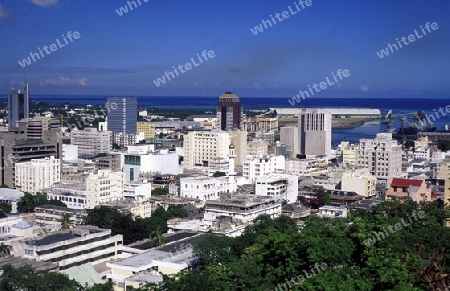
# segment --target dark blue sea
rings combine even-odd
[[[422,93],[420,94],[395,94],[387,95],[365,94],[363,99],[362,97],[350,98],[337,95],[332,98],[310,98],[305,100],[293,107],[314,108],[329,107],[342,108],[369,108],[380,109],[382,114],[386,114],[388,110],[393,110],[394,114],[404,114],[412,119],[414,112],[421,110],[428,114],[432,114],[440,109],[450,105],[450,95],[443,95]],[[169,109],[195,109],[214,110],[219,97],[155,97],[129,96],[138,99],[138,106],[141,108],[153,107]],[[352,142],[356,142],[361,138],[372,138],[379,132],[388,132],[401,125],[398,119],[388,128],[379,122],[370,122],[358,127],[349,129],[334,129],[332,134],[333,144],[337,144],[343,140],[348,140]],[[107,98],[115,96],[49,96],[35,95],[31,97],[31,101],[44,101],[56,104],[63,104],[68,103],[72,105],[104,105]],[[289,103],[287,97],[267,97],[261,98],[251,97],[240,97],[245,110],[256,109],[263,110],[272,107],[283,107],[288,108],[292,107]],[[439,114],[434,125],[440,130],[446,124],[450,124],[450,113],[445,115]]]

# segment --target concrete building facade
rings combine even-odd
[[[228,132],[217,130],[210,131],[204,132],[193,131],[184,136],[184,168],[193,168],[197,166],[206,166],[211,159],[216,158],[227,158],[229,146],[231,143],[231,138]]]
[[[328,157],[331,155],[331,144],[332,122],[331,110],[323,109],[301,109],[298,116],[299,144],[299,150],[301,154],[308,155],[324,155]]]
[[[121,254],[123,243],[123,239],[122,235],[111,236],[111,230],[107,229],[101,229],[94,226],[79,226],[75,228],[47,235],[31,241],[27,239],[12,243],[12,251],[16,257],[20,257],[34,259],[37,261],[44,261],[57,263],[60,270],[64,270],[75,266],[79,266],[86,263],[97,263],[116,258]]]
[[[392,134],[388,133],[379,133],[375,139],[360,139],[358,151],[358,158],[357,165],[364,168],[368,168],[370,173],[377,178],[378,182],[388,185],[393,178],[398,176],[401,174],[402,160],[402,149],[400,145],[398,145],[397,141],[392,138]]]
[[[243,164],[243,177],[247,179],[251,183],[255,183],[256,177],[265,175],[279,171],[285,172],[285,156],[249,156],[247,160]]]
[[[61,159],[55,159],[53,156],[42,159],[33,159],[28,162],[15,163],[15,181],[16,189],[21,191],[30,193],[35,194],[46,188],[50,187],[54,184],[60,181],[61,177]]]
[[[365,197],[372,196],[376,194],[376,177],[370,174],[368,168],[359,168],[361,169],[356,169],[352,171],[345,171],[342,176],[341,189],[343,191],[354,192]]]
[[[255,188],[255,195],[260,196],[265,196],[278,197],[284,200],[288,203],[293,203],[297,201],[298,191],[298,176],[294,175],[284,174],[268,174],[270,175],[256,177]]]
[[[291,158],[295,158],[297,154],[300,154],[299,147],[299,132],[298,127],[281,127],[280,130],[280,143],[286,145],[286,151],[287,155]]]
[[[83,130],[75,130],[71,132],[71,144],[78,146],[78,152],[79,156],[88,155],[96,155],[102,153],[107,153],[112,150],[111,135],[112,133],[109,131],[99,131],[95,128],[86,128]]]

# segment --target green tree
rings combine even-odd
[[[224,172],[216,171],[213,175],[213,177],[219,177],[226,176],[226,173]]]
[[[10,265],[6,265],[2,267],[3,272],[1,281],[0,282],[0,290],[65,290],[69,291],[81,290],[82,286],[76,281],[71,279],[66,275],[58,272],[42,271],[36,271],[29,265],[19,268],[15,268]]]
[[[169,193],[169,189],[166,187],[162,187],[164,188],[156,188],[152,190],[151,194],[154,195],[167,195]]]
[[[61,214],[60,219],[61,226],[60,230],[64,230],[69,229],[74,226],[74,224],[72,220],[71,221],[72,215],[71,213],[65,213],[65,212]]]
[[[157,226],[150,234],[150,238],[154,245],[159,246],[163,245],[165,242],[165,237],[163,236],[163,232],[160,226]]]
[[[0,210],[4,212],[5,213],[11,213],[12,209],[12,205],[9,203],[2,202],[1,204],[0,202]]]

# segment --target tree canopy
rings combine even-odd
[[[450,258],[448,243],[450,239],[450,229],[444,226],[450,217],[450,209],[437,202],[415,202],[411,200],[401,201],[394,200],[381,203],[371,214],[359,211],[351,211],[347,220],[312,217],[306,221],[306,227],[300,231],[294,221],[283,215],[274,219],[266,215],[259,216],[253,225],[247,226],[242,236],[234,238],[208,234],[194,244],[194,255],[200,259],[200,264],[194,269],[181,272],[173,276],[165,276],[161,285],[149,284],[137,290],[201,290],[337,290],[440,290],[446,290],[444,286],[449,286]]]
[[[67,205],[61,201],[57,200],[48,200],[44,194],[39,193],[35,195],[28,193],[30,192],[26,192],[25,191],[24,196],[21,197],[17,203],[17,209],[19,213],[29,213],[34,212],[34,209],[39,206],[48,205],[52,205],[64,207],[67,207]]]

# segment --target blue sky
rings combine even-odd
[[[79,94],[135,96],[218,96],[229,89],[244,97],[291,97],[314,83],[320,83],[339,69],[349,69],[350,75],[321,94],[328,97],[337,92],[361,92],[361,96],[368,93],[401,90],[414,92],[432,90],[450,92],[450,0],[378,0],[352,1],[312,0],[312,5],[256,35],[250,30],[272,15],[288,10],[288,6],[294,7],[294,0],[244,0],[210,1],[140,0],[142,5],[120,16],[115,10],[128,4],[123,0],[0,0],[0,94],[6,94],[8,89],[19,87],[25,70],[17,63],[42,47],[54,43],[57,38],[63,43],[62,33],[78,31],[82,37],[27,66],[32,93],[43,94],[74,95]],[[174,66],[183,65],[206,49],[215,51],[215,57],[158,87],[152,82]],[[382,59],[375,54],[397,39],[412,34],[427,22],[436,22],[439,28]]]

